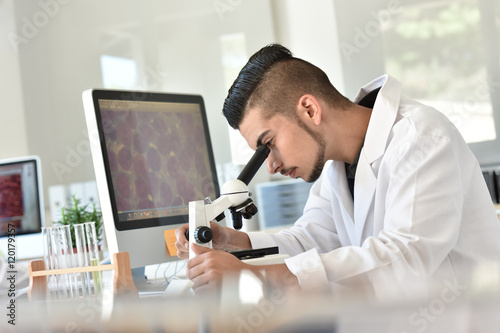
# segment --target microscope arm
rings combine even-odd
[[[205,208],[206,219],[209,221],[213,220],[227,209],[231,207],[233,204],[229,196],[222,196],[217,199],[218,200],[213,201],[210,205],[206,205]]]
[[[189,202],[189,242],[202,246],[212,248],[212,232],[210,228],[210,222],[223,213],[225,210],[230,208],[233,216],[233,225],[236,230],[241,228],[242,217],[249,218],[257,213],[257,209],[250,198],[250,194],[247,186],[269,154],[271,150],[266,146],[259,146],[256,151],[237,179],[230,180],[224,184],[221,190],[221,196],[214,201],[206,203],[202,200],[194,201]],[[190,246],[190,258],[195,256]]]
[[[223,186],[231,193],[226,192],[213,202],[207,203],[203,200],[193,201],[189,202],[189,221],[188,238],[190,243],[194,243],[200,246],[212,248],[212,232],[210,228],[210,222],[222,213],[228,208],[240,205],[248,199],[249,195],[247,187],[242,181],[235,179],[228,182]],[[190,247],[190,258],[194,257],[195,255]]]

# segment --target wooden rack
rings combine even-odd
[[[45,270],[45,264],[43,260],[36,260],[28,263],[29,277],[29,282],[28,297],[30,301],[35,300],[45,300],[48,291],[47,280],[47,276],[52,275],[92,272],[97,272],[114,270],[114,292],[115,296],[138,296],[138,292],[135,286],[131,272],[129,255],[128,252],[120,252],[113,255],[113,259],[114,264],[60,269]]]

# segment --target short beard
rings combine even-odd
[[[309,128],[299,117],[298,123],[318,144],[319,150],[316,156],[316,160],[315,160],[313,168],[308,178],[303,180],[307,182],[315,182],[321,175],[324,166],[325,160],[325,146],[326,146],[324,138],[318,133]]]

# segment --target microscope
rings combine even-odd
[[[212,248],[212,242],[213,234],[210,228],[210,221],[220,221],[225,217],[224,211],[229,209],[231,213],[234,229],[238,230],[242,228],[242,218],[249,219],[255,215],[258,211],[252,199],[250,198],[251,194],[248,189],[248,185],[259,169],[271,151],[267,146],[263,145],[257,148],[254,154],[236,179],[230,180],[223,185],[221,189],[221,196],[212,202],[210,198],[203,200],[193,201],[189,202],[189,228],[186,234],[190,244],[190,259],[196,256],[191,248],[191,243],[206,247]],[[278,255],[278,247],[256,249],[230,252],[245,262],[251,264],[270,264],[283,263],[287,255]]]

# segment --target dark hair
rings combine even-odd
[[[294,57],[288,49],[278,44],[271,44],[264,47],[254,54],[243,68],[229,90],[223,106],[223,113],[231,127],[238,129],[247,108],[261,107],[264,112],[264,117],[269,118],[277,114],[282,114],[289,117],[296,117],[295,106],[301,96],[308,93],[320,98],[330,105],[345,108],[350,101],[336,90],[330,82],[326,74],[322,70],[308,62]]]

